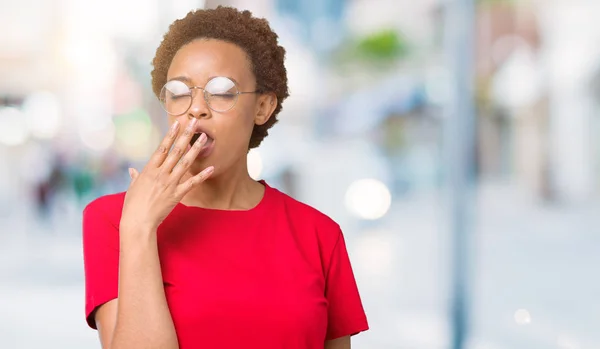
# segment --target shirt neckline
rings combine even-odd
[[[271,196],[272,188],[267,184],[265,180],[259,180],[258,182],[264,186],[265,188],[263,196],[259,202],[253,207],[249,209],[245,210],[231,210],[223,209],[207,208],[196,206],[189,206],[182,203],[178,203],[177,206],[186,210],[192,210],[214,214],[229,215],[242,214],[249,214],[256,213],[262,211],[264,206],[266,206]]]

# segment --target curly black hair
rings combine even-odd
[[[266,19],[253,17],[250,11],[243,11],[230,7],[219,6],[215,9],[204,9],[190,11],[184,18],[174,21],[170,26],[162,41],[158,47],[152,63],[153,67],[151,74],[153,91],[156,96],[160,96],[161,90],[166,82],[168,69],[177,51],[183,46],[196,39],[217,39],[235,44],[244,50],[248,56],[257,84],[257,90],[264,93],[271,92],[277,96],[277,106],[269,120],[264,125],[255,125],[249,144],[249,149],[257,147],[268,134],[268,130],[277,122],[277,116],[281,110],[283,100],[289,96],[287,74],[284,62],[286,50],[278,44],[278,36],[271,28]]]

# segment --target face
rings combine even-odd
[[[169,115],[170,125],[178,119],[181,131],[193,118],[197,119],[197,131],[207,133],[208,141],[205,147],[191,167],[191,173],[198,173],[206,167],[211,165],[215,167],[213,177],[228,170],[240,169],[246,170],[246,158],[250,137],[255,124],[259,125],[265,123],[273,112],[276,101],[275,95],[252,93],[238,95],[236,105],[228,111],[218,112],[210,109],[204,97],[202,89],[192,89],[194,98],[188,111],[182,115],[177,116]],[[194,86],[204,88],[213,77],[227,77],[236,83],[239,92],[248,92],[255,91],[257,87],[255,78],[250,68],[250,64],[246,54],[241,48],[234,44],[217,40],[198,39],[184,46],[177,52],[170,65],[167,76],[167,81],[178,80],[185,82],[190,87]]]

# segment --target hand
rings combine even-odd
[[[206,141],[206,135],[202,134],[190,149],[186,151],[193,135],[196,119],[192,119],[181,136],[177,138],[179,124],[176,120],[169,132],[140,174],[135,169],[130,169],[131,183],[126,193],[120,226],[121,230],[132,229],[145,229],[155,230],[188,192],[211,175],[215,169],[212,165],[198,174],[182,182],[182,178],[196,158]],[[175,142],[172,152],[168,151]]]

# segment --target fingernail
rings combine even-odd
[[[132,180],[133,178],[133,170],[132,168],[128,168],[129,175]]]
[[[214,171],[214,166],[210,166],[208,167],[202,171],[202,175],[204,178],[209,175]]]
[[[203,133],[202,133],[199,138],[195,141],[194,146],[198,148],[201,148],[204,144],[206,140],[206,135]]]
[[[176,120],[171,127],[171,135],[174,136],[176,134],[179,124],[180,123]]]
[[[193,119],[189,122],[188,127],[191,128],[196,125],[197,119],[195,118],[191,118]]]

